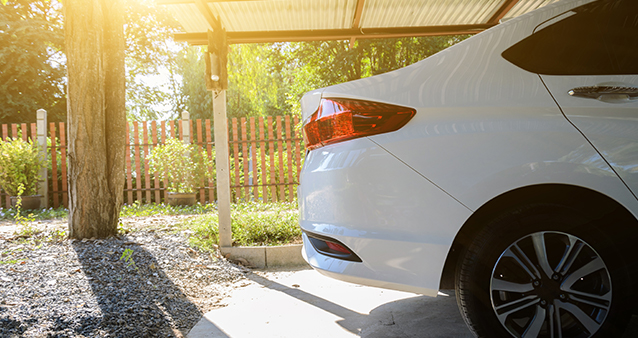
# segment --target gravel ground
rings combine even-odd
[[[183,216],[130,219],[124,221],[126,227],[138,229],[118,238],[76,241],[63,239],[59,234],[67,225],[62,221],[40,221],[31,225],[41,233],[26,238],[9,223],[0,224],[0,337],[182,337],[198,322],[203,313],[225,305],[223,301],[226,294],[234,288],[246,285],[249,269],[229,263],[224,259],[189,248],[186,238],[189,233],[178,232],[171,226]]]

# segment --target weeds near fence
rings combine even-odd
[[[192,206],[172,206],[165,204],[141,204],[138,200],[132,204],[128,205],[124,205],[120,213],[120,217],[142,217],[162,215],[192,215],[205,214],[210,212],[216,210],[216,204],[202,204],[198,203]]]
[[[5,209],[0,208],[0,220],[7,221],[15,221],[17,217],[28,217],[32,216],[32,220],[44,220],[64,218],[68,217],[68,210],[64,208],[59,208],[55,209],[51,208],[47,209],[23,210],[19,210],[15,208]]]
[[[249,202],[233,204],[231,208],[231,224],[233,245],[247,246],[274,245],[297,243],[301,242],[301,231],[298,225],[298,211],[296,202],[265,203]],[[183,228],[192,232],[190,239],[190,244],[206,251],[214,251],[218,243],[218,215],[215,211],[207,214],[190,219],[182,224]]]
[[[231,223],[233,244],[242,246],[279,245],[301,242],[301,231],[298,225],[299,216],[297,202],[275,202],[271,203],[247,202],[231,204]],[[184,230],[188,234],[191,245],[207,251],[214,251],[218,243],[218,219],[217,206],[213,204],[197,204],[193,206],[172,206],[161,204],[143,204],[136,202],[130,205],[124,205],[120,214],[121,218],[134,217],[144,217],[164,215],[196,215],[175,225],[177,229]],[[14,209],[0,209],[0,220],[15,220],[21,217],[29,217],[30,221],[36,220],[63,219],[68,217],[68,210],[63,208],[51,209],[33,210],[28,213]],[[67,236],[63,230],[47,236],[49,240],[59,241]],[[118,232],[126,233],[136,229],[125,229],[122,223],[118,227]]]

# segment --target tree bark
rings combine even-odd
[[[122,0],[65,0],[65,43],[68,69],[67,116],[69,142],[68,151],[69,237],[74,238],[100,238],[116,235],[120,209],[123,202],[125,138],[126,119],[125,112],[125,78]]]

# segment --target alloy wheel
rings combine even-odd
[[[602,326],[611,306],[612,294],[611,279],[607,266],[599,254],[589,244],[577,237],[563,232],[544,231],[530,234],[519,239],[502,252],[493,269],[490,284],[490,295],[492,308],[503,327],[515,337],[590,337]]]

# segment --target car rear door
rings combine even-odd
[[[638,193],[638,0],[602,1],[590,3],[563,14],[552,21],[539,25],[533,34],[504,52],[503,57],[527,70],[537,72],[569,121],[584,134],[602,157],[581,159],[588,163],[601,163],[601,167],[607,162],[637,197]]]

